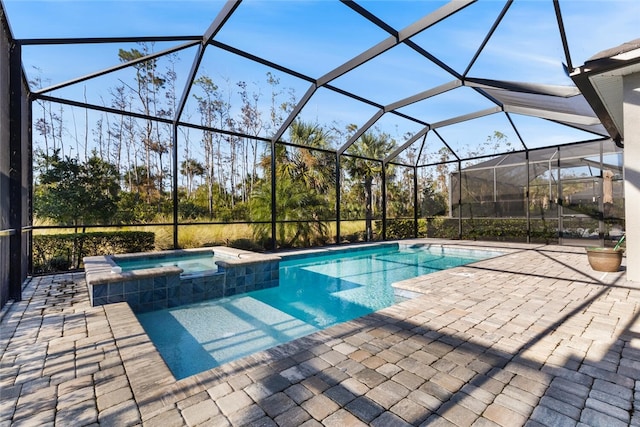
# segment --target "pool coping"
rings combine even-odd
[[[219,261],[224,265],[249,265],[261,262],[281,259],[277,255],[265,254],[221,246],[214,246],[203,248],[194,248],[163,251],[154,251],[125,254],[117,254],[83,257],[87,285],[113,283],[124,277],[129,278],[140,278],[155,277],[162,273],[181,273],[183,269],[173,266],[148,268],[124,272],[114,272],[113,268],[118,266],[114,260],[124,259],[160,258],[172,254],[193,254],[210,252],[214,253],[219,252],[229,257]]]
[[[383,246],[406,248],[425,248],[429,249],[433,247],[448,247],[452,249],[487,252],[495,253],[495,256],[501,256],[509,253],[516,248],[505,247],[498,250],[488,250],[484,247],[480,245],[476,245],[471,242],[466,242],[461,244],[446,242],[437,243],[433,242],[424,243],[418,239],[413,239],[409,240],[405,240],[361,243],[337,246],[329,246],[316,248],[293,250],[278,252],[278,256],[284,261],[291,259],[299,259],[320,254],[332,254],[345,251],[354,252],[360,250],[364,251],[378,247]]]

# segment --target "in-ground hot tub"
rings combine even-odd
[[[215,253],[211,250],[206,250],[172,251],[145,254],[141,256],[137,254],[114,255],[111,257],[117,266],[112,267],[112,271],[118,273],[145,269],[176,266],[182,269],[181,278],[190,275],[213,273],[218,271],[217,261],[236,258],[233,256],[219,252]]]
[[[207,248],[86,257],[84,259],[86,281],[92,306],[127,301],[135,312],[142,312],[172,307],[278,286],[279,282],[279,265],[280,257],[223,247],[212,247]]]

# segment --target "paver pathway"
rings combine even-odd
[[[43,425],[76,426],[92,425],[111,426],[253,425],[270,426],[428,426],[640,426],[640,334],[640,284],[626,281],[624,273],[598,273],[590,269],[583,249],[552,246],[448,242],[455,245],[491,246],[512,251],[498,258],[402,282],[401,287],[424,294],[384,310],[258,354],[176,382],[126,303],[90,308],[82,273],[33,278],[25,289],[22,301],[4,308],[0,325],[0,426]]]

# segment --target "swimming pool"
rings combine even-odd
[[[225,298],[168,309],[138,314],[138,319],[177,379],[183,378],[326,328],[376,311],[418,294],[395,290],[392,283],[496,256],[503,253],[472,250],[462,250],[440,247],[407,246],[384,244],[379,246],[311,253],[285,255],[280,263],[279,286]]]

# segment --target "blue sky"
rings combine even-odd
[[[318,78],[389,36],[338,1],[246,0],[240,6],[215,39],[314,78]],[[202,35],[225,3],[217,0],[186,1],[118,0],[52,0],[46,1],[2,0],[15,38],[22,39],[39,38],[187,35]],[[570,85],[571,81],[563,72],[562,63],[566,61],[559,38],[552,0],[516,0],[470,72],[468,76],[551,84]],[[357,69],[333,81],[333,85],[384,105],[450,81],[453,77],[412,50],[401,44]],[[573,63],[576,67],[598,52],[639,37],[640,2],[633,0],[560,0]],[[411,38],[418,44],[462,74],[504,4],[501,0],[481,0],[448,19]],[[50,85],[116,65],[118,49],[135,45],[100,45],[24,47],[23,63],[30,78],[39,75]],[[260,91],[266,107],[269,96],[264,84],[267,68],[217,49],[208,48],[201,69],[234,94],[236,81],[247,81],[251,90]],[[345,126],[351,123],[363,125],[377,110],[320,89],[303,110],[303,119]],[[404,107],[403,112],[416,115],[430,123],[492,106],[467,88],[460,88],[428,101]],[[358,2],[399,31],[447,2],[422,0],[364,1]],[[517,117],[528,147],[572,141],[588,135],[527,117]],[[502,114],[478,121],[472,138],[466,125],[442,129],[457,145],[481,143],[495,130],[500,130],[515,138]],[[131,72],[122,71],[60,92],[65,95],[98,103],[108,103],[109,89],[120,79],[130,78]],[[385,116],[378,126],[398,137],[408,131],[415,132],[415,124]],[[277,72],[282,88],[292,88],[299,99],[310,84]],[[191,66],[195,49],[189,49],[177,55],[176,68],[183,77]],[[155,50],[160,50],[172,44],[156,44]],[[547,130],[542,141],[540,129]],[[188,111],[195,108],[191,100]]]

